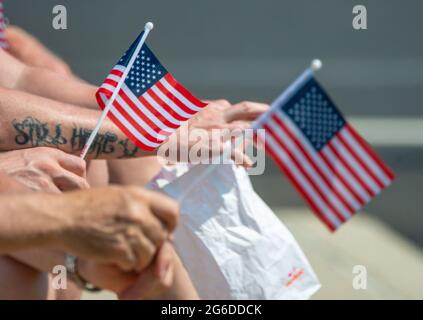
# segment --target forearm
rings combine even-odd
[[[6,38],[9,45],[8,51],[15,57],[27,65],[41,67],[68,76],[72,76],[72,72],[67,64],[53,53],[35,38],[21,28],[14,26],[8,26],[5,31]]]
[[[65,265],[65,253],[60,251],[44,249],[35,249],[31,250],[28,250],[16,252],[9,255],[10,257],[41,272],[46,272],[51,273],[54,267],[58,265]]]
[[[5,151],[35,147],[44,146],[57,148],[68,153],[79,155],[85,144],[100,115],[100,111],[95,111],[66,104],[18,91],[6,89],[0,89],[0,151]],[[138,157],[155,154],[138,149],[110,120],[106,118],[87,156],[88,159],[112,159]]]
[[[2,71],[0,74],[0,86],[11,89],[19,90],[66,103],[94,109],[98,109],[95,97],[95,93],[97,88],[71,76],[44,67],[40,67],[33,64],[24,63],[18,52],[11,52],[16,56],[20,57],[20,60],[0,49],[0,68]],[[26,44],[15,46],[21,50],[25,51]],[[37,58],[36,61],[41,60]],[[12,46],[11,50],[14,50]]]
[[[16,85],[15,89],[41,96],[66,103],[79,106],[98,110],[98,106],[95,97],[96,87],[76,79],[46,69],[30,67],[26,67],[22,73]]]
[[[56,212],[67,205],[65,204],[60,205],[62,198],[46,194],[39,194],[33,195],[27,194],[25,195],[14,195],[0,196],[0,205],[1,209],[0,216],[0,253],[6,253],[29,248],[49,246],[50,247],[61,247],[59,240],[59,235],[67,229],[70,224],[67,217]]]

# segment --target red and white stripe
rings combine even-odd
[[[283,111],[279,111],[272,114],[262,127],[266,130],[265,146],[267,151],[287,176],[311,208],[324,223],[333,231],[345,222],[369,201],[391,183],[394,178],[393,172],[386,166],[358,133],[347,123],[328,143],[322,150],[316,151],[305,136]]]
[[[5,26],[4,13],[3,2],[4,1],[0,0],[0,48],[4,49],[8,48],[8,45],[5,36]]]
[[[139,147],[145,150],[154,150],[185,121],[189,119],[207,105],[195,97],[186,89],[174,79],[170,73],[168,73],[158,81],[142,95],[138,99],[124,83],[121,88],[117,97],[112,106],[108,115],[117,126]],[[97,92],[97,101],[103,110],[123,74],[125,67],[120,65],[116,65]]]

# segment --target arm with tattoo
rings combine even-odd
[[[79,155],[98,119],[100,112],[58,102],[18,91],[0,88],[0,151],[5,151],[43,146],[57,148],[68,153]],[[154,154],[139,149],[108,119],[106,119],[87,156],[88,159],[115,159],[147,156]]]

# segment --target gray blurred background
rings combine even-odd
[[[423,83],[422,0],[395,1],[379,0],[358,1],[342,0],[180,0],[176,1],[152,0],[5,0],[6,14],[11,22],[27,29],[66,60],[78,75],[91,82],[99,84],[119,57],[142,29],[146,21],[152,20],[156,26],[149,39],[149,44],[167,68],[185,85],[202,98],[225,98],[231,101],[250,100],[270,102],[316,57],[323,59],[324,67],[318,76],[346,116],[353,122],[397,174],[397,180],[364,210],[378,217],[419,245],[423,245],[423,216],[421,207],[423,192],[423,113],[422,102]],[[257,190],[271,206],[303,206],[302,202],[285,178],[268,159],[265,175],[252,178]],[[352,28],[352,7],[357,4],[365,4],[368,11],[368,30],[358,32]],[[52,26],[52,7],[58,4],[64,4],[68,11],[68,30],[54,30]]]

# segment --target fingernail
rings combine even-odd
[[[170,265],[169,263],[168,263],[164,265],[160,268],[159,276],[162,281],[166,276]]]
[[[246,160],[245,165],[247,168],[251,168],[253,166],[253,162],[250,160]]]

